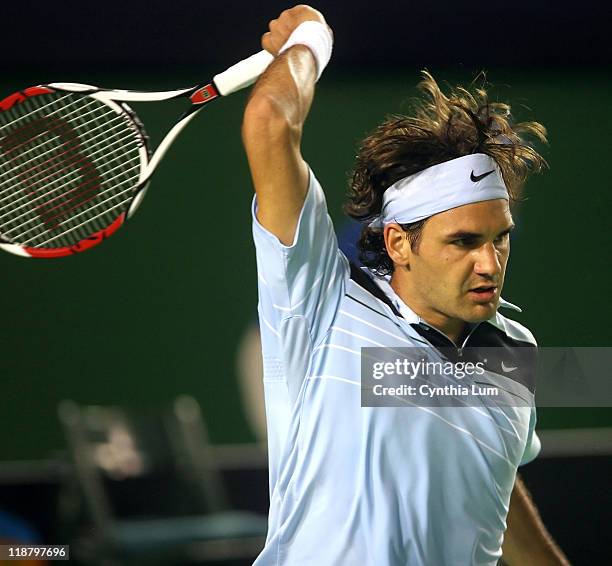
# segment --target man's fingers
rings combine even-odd
[[[282,16],[277,19],[271,20],[268,25],[269,31],[262,36],[262,47],[274,55],[277,55],[279,50],[287,40],[293,30],[293,26],[289,24],[288,20]]]
[[[270,53],[275,56],[278,54],[278,49],[275,49],[273,44],[271,32],[267,32],[263,34],[261,42],[262,48]]]
[[[270,20],[268,25],[269,31],[262,36],[262,47],[269,52],[276,56],[279,50],[285,43],[295,28],[304,21],[312,20],[326,23],[322,14],[309,6],[305,5],[298,5],[284,11],[275,19]]]
[[[270,32],[267,32],[263,34],[261,41],[262,48],[270,53],[275,56],[277,56],[280,49],[285,42],[285,40],[274,34]]]

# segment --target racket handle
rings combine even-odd
[[[233,65],[223,72],[214,76],[213,81],[220,94],[224,96],[232,93],[249,86],[254,83],[257,79],[265,70],[275,57],[268,52],[263,50]]]

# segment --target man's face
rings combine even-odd
[[[421,240],[416,252],[411,254],[409,270],[406,274],[406,290],[410,305],[421,317],[435,326],[443,328],[456,321],[479,322],[492,317],[497,309],[510,250],[509,234],[513,224],[507,200],[497,199],[462,206],[433,216],[424,225]]]

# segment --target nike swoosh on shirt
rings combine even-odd
[[[511,366],[509,367],[505,366],[504,362],[502,360],[501,364],[502,370],[507,373],[509,373],[515,371],[517,368],[517,366]]]
[[[493,170],[489,171],[479,175],[475,175],[473,169],[470,176],[471,181],[474,182],[478,182],[495,171]]]

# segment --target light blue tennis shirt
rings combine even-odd
[[[321,187],[312,172],[293,245],[287,247],[258,223],[253,202],[253,229],[258,267],[259,313],[263,351],[265,397],[268,429],[270,509],[268,538],[255,566],[438,566],[495,565],[500,556],[510,497],[518,466],[536,457],[540,442],[534,432],[535,407],[484,407],[361,407],[360,348],[376,346],[407,347],[424,343],[414,325],[424,322],[402,302],[383,278],[373,278],[402,316],[350,277],[349,263],[339,248]],[[529,330],[497,313],[483,328],[509,341],[536,344]]]

